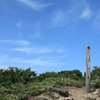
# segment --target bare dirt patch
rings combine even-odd
[[[65,87],[60,87],[67,90],[68,90],[69,94],[69,97],[74,98],[69,100],[100,100],[100,90],[98,89],[93,90],[92,88],[90,93],[86,93],[86,88],[84,87],[80,88],[72,86],[69,86]],[[53,97],[52,93],[46,92],[44,93],[42,93],[42,94],[38,96],[33,96],[35,97],[31,96],[27,98],[29,99],[26,100],[68,100],[70,99],[66,99],[63,97],[65,99],[59,99],[62,98],[62,97],[57,98]]]

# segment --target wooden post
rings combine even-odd
[[[89,93],[90,91],[90,46],[86,46],[86,92]]]

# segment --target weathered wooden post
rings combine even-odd
[[[90,46],[86,46],[86,92],[89,93],[90,91]]]

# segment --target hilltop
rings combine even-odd
[[[83,77],[82,73],[78,70],[70,70],[72,71],[67,70],[59,72],[49,72],[43,73],[38,76],[37,77],[36,73],[29,68],[25,70],[21,69],[19,69],[16,67],[9,67],[8,69],[4,70],[5,69],[0,69],[0,82],[1,80],[0,87],[0,100],[72,100],[100,100],[99,95],[100,97],[99,87],[100,89],[100,78],[99,80],[100,74],[100,67],[94,67],[94,68],[91,72],[91,93],[87,94],[86,95],[85,88],[85,72]],[[91,98],[93,99],[89,99],[89,97]]]

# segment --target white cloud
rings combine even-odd
[[[54,27],[59,26],[63,26],[65,22],[66,14],[65,12],[61,11],[56,11],[53,16],[52,21],[53,21],[53,25]]]
[[[34,34],[32,34],[28,37],[32,38],[36,38],[40,37],[42,32],[41,33],[41,29],[40,22],[38,22],[36,23],[34,29],[35,27],[35,31]]]
[[[75,23],[82,20],[79,19],[83,19],[88,20],[92,17],[93,13],[88,4],[86,0],[80,0],[82,1],[78,0],[72,0],[71,2],[70,0],[70,5],[68,6],[66,10],[63,10],[59,9],[61,10],[56,10],[53,12],[51,20],[52,20],[51,23],[52,26],[54,27],[58,27],[67,26],[67,27],[71,26]]]
[[[25,65],[25,64],[29,66],[34,66],[32,65],[36,66],[34,65],[39,66],[47,66],[45,67],[51,66],[49,67],[58,65],[62,65],[64,64],[60,62],[56,62],[51,60],[50,61],[48,60],[44,60],[39,58],[33,59],[28,59],[14,58],[5,58],[7,59],[0,58],[0,65],[2,65],[6,63],[7,65],[8,63],[8,67],[11,66],[13,65],[11,64],[16,64],[13,66],[17,66],[21,64],[22,66],[22,64]],[[9,66],[9,64],[10,64],[10,65]]]
[[[55,66],[61,64],[59,62],[55,62],[51,61],[38,59],[33,59],[35,60],[26,60],[22,62],[28,63],[33,65],[44,66]]]
[[[41,36],[40,32],[37,30],[36,29],[36,33],[31,37],[36,38],[37,38]]]
[[[21,40],[0,40],[0,42],[11,44],[16,44],[22,46],[29,45],[31,43],[29,41]]]
[[[9,10],[7,1],[3,0],[0,1],[0,6],[1,6],[7,10]]]
[[[100,31],[100,11],[99,11],[95,14],[95,18],[94,21],[93,26],[95,29],[99,29]]]
[[[40,9],[51,5],[52,4],[44,4],[37,2],[34,0],[35,1],[29,0],[18,0],[18,1],[23,3],[35,10],[40,11]]]
[[[2,54],[1,53],[0,58],[5,59],[3,58],[8,58],[8,55],[6,54]]]
[[[23,23],[19,22],[17,24],[18,28],[21,28],[22,24]]]
[[[58,58],[62,59],[68,57],[67,55],[63,55]]]
[[[9,66],[2,64],[0,64],[0,69],[7,69]]]
[[[59,53],[65,52],[64,51],[64,50],[61,46],[57,51]]]
[[[19,37],[23,37],[22,33],[19,33]]]
[[[79,17],[82,19],[86,19],[87,20],[91,18],[93,14],[92,13],[91,9],[89,8],[85,8],[82,13]]]
[[[34,53],[39,54],[48,53],[53,52],[53,50],[48,48],[39,48],[27,47],[19,47],[15,48],[12,50],[17,51],[24,52],[30,54]]]

